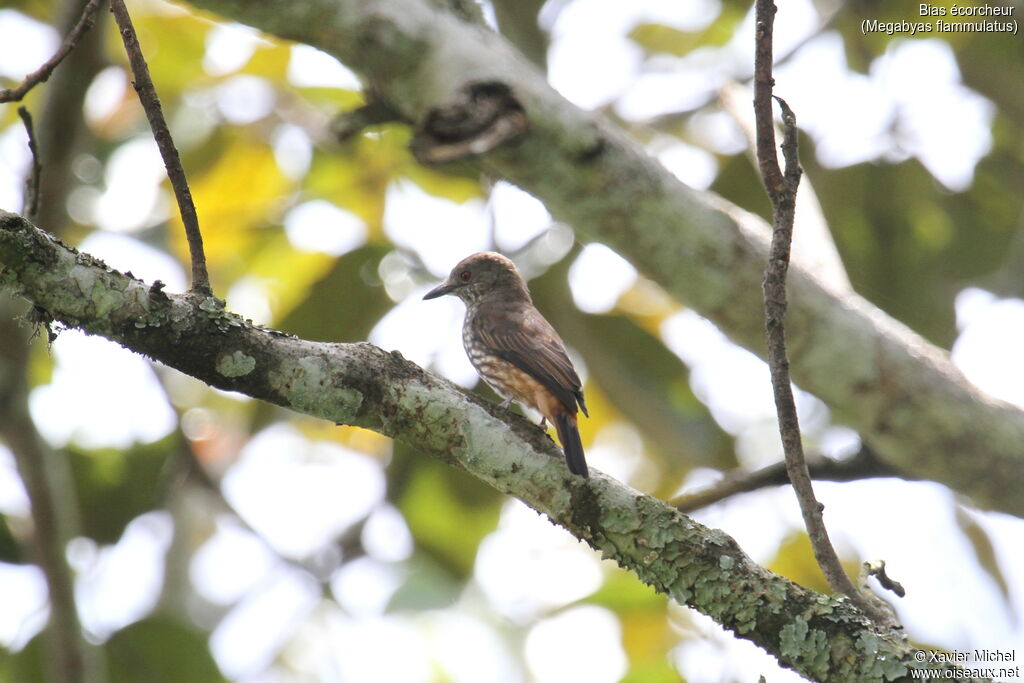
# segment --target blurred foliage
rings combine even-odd
[[[709,24],[705,29],[697,31],[686,31],[662,24],[650,23],[638,23],[627,35],[646,51],[652,54],[667,54],[679,57],[685,56],[694,50],[702,47],[721,46],[733,38],[737,27],[749,9],[749,5],[739,5],[735,3],[723,3],[722,10],[717,20]]]
[[[129,522],[144,513],[157,508],[164,502],[164,496],[175,468],[173,460],[184,446],[177,434],[151,444],[137,444],[126,450],[105,449],[88,452],[71,447],[65,449],[74,482],[74,490],[78,505],[78,519],[81,533],[101,544],[112,544],[118,540]]]
[[[113,683],[182,683],[219,683],[226,680],[219,670],[206,646],[206,636],[201,630],[170,618],[152,617],[135,623],[117,632],[103,645],[106,679]],[[44,631],[19,652],[12,654],[0,648],[0,681],[15,683],[34,681],[56,680],[47,675],[49,670],[43,640],[46,635]]]
[[[581,432],[585,439],[615,419],[625,418],[634,425],[642,436],[649,454],[658,461],[658,474],[652,492],[666,498],[679,488],[686,473],[696,465],[726,469],[736,465],[731,439],[712,419],[706,406],[697,399],[690,386],[688,367],[658,339],[649,329],[676,310],[662,307],[655,316],[635,317],[613,312],[603,315],[587,314],[561,303],[571,298],[567,283],[569,258],[531,282],[531,292],[535,302],[561,334],[584,358],[597,386],[588,386],[588,403],[591,407],[591,418],[581,421]],[[593,409],[602,400],[601,410]]]
[[[197,629],[168,618],[155,617],[143,620],[118,631],[106,644],[110,680],[114,683],[135,683],[142,681],[156,683],[188,681],[192,683],[216,683],[225,680],[206,648],[206,635]]]
[[[967,192],[955,194],[942,190],[918,161],[907,161],[897,165],[863,164],[842,169],[821,169],[807,153],[804,164],[828,216],[838,246],[855,288],[883,309],[941,346],[950,347],[956,333],[952,300],[964,286],[988,276],[1001,265],[1019,225],[1022,208],[1018,189],[1024,182],[1020,160],[1008,163],[999,152],[987,156],[977,167],[975,182]],[[851,194],[865,201],[855,203],[848,201]],[[1016,201],[1005,201],[1016,194]]]
[[[768,569],[784,576],[809,589],[826,594],[831,592],[826,580],[814,557],[812,546],[807,532],[801,531],[789,536],[780,546],[774,559],[764,564]],[[860,574],[860,562],[857,558],[841,557],[840,561],[849,576],[856,577]]]
[[[111,544],[116,542],[133,519],[162,505],[167,488],[176,472],[174,459],[182,447],[180,436],[173,435],[151,444],[136,444],[124,450],[106,448],[90,452],[69,446],[64,451],[70,466],[77,524],[83,535],[101,544]],[[18,534],[12,534],[9,520],[0,515],[0,562],[20,563],[33,558],[23,545],[27,539]],[[20,529],[29,533],[30,526],[18,519]]]
[[[165,111],[176,135],[198,209],[214,288],[221,295],[240,282],[257,283],[270,310],[267,325],[309,339],[333,342],[363,341],[413,284],[436,280],[409,251],[394,244],[384,230],[385,194],[394,181],[411,181],[430,194],[456,202],[486,196],[489,182],[466,164],[439,170],[420,167],[406,149],[412,132],[405,125],[382,124],[340,145],[326,139],[329,118],[363,104],[360,91],[295,85],[288,81],[291,44],[261,36],[248,58],[223,74],[203,66],[217,17],[138,2],[130,7]],[[1024,82],[1024,42],[981,34],[943,35],[955,52],[965,85],[996,103],[992,151],[977,165],[974,183],[964,193],[944,190],[919,162],[878,160],[838,169],[822,167],[807,135],[800,140],[806,181],[815,188],[853,285],[866,297],[938,344],[949,345],[955,336],[952,297],[968,283],[982,284],[1002,294],[1024,295],[1019,269],[1024,249],[1024,88],[1006,86]],[[101,545],[115,544],[133,518],[184,499],[182,448],[193,448],[211,480],[219,480],[254,433],[276,421],[289,421],[309,439],[333,441],[387,464],[387,502],[399,511],[414,541],[410,558],[401,561],[402,579],[386,604],[388,614],[450,608],[478,590],[473,575],[479,544],[497,526],[506,497],[465,474],[366,431],[327,424],[166,377],[164,384],[179,416],[196,408],[211,416],[208,433],[188,444],[181,433],[123,450],[67,448],[81,533]],[[734,442],[693,392],[689,368],[659,338],[660,325],[681,308],[641,277],[606,314],[583,313],[571,304],[567,275],[578,248],[530,282],[537,303],[587,366],[590,419],[580,421],[585,445],[614,443],[619,426],[639,435],[641,462],[629,483],[667,499],[696,468],[730,469],[738,465]],[[177,535],[168,562],[165,594],[152,615],[117,632],[100,647],[110,681],[222,681],[206,642],[219,617],[235,605],[206,605],[189,585],[188,565],[222,515],[237,517],[228,500],[218,499],[203,508],[185,503],[175,518]],[[677,628],[665,599],[624,571],[605,567],[603,586],[583,601],[610,609],[618,617],[629,666],[624,681],[650,683],[680,679],[668,655],[677,643],[694,635]],[[626,33],[643,55],[643,68],[657,73],[729,44],[748,14],[749,2],[722,0],[717,18],[691,31],[645,19]],[[124,143],[150,133],[129,86],[107,115],[90,121],[83,155],[68,173],[78,190],[105,191],[104,169]],[[294,247],[283,225],[289,210],[309,200],[327,200],[365,222],[366,242],[337,257]],[[860,19],[903,20],[916,10],[905,4],[860,0],[822,5],[822,29],[841,33],[850,68],[864,74],[895,38],[859,32]],[[573,2],[496,0],[495,13],[507,36],[543,67],[552,20]],[[727,155],[709,148],[719,167],[711,190],[760,215],[768,215],[768,203],[752,162],[743,152]],[[216,107],[217,88],[239,75],[258,79],[275,97],[266,117],[235,125]],[[812,589],[828,591],[802,530],[783,541],[769,567]],[[700,147],[703,141],[688,124],[699,115],[723,113],[711,99],[700,106],[647,122],[623,122],[642,144],[663,134]],[[43,681],[42,633],[16,654],[0,649],[0,681]],[[186,263],[187,253],[177,213],[168,209],[167,217],[142,226],[133,237]],[[956,517],[982,571],[1007,595],[1008,587],[989,537],[967,514]],[[32,561],[30,522],[0,515],[0,561],[14,564]],[[302,130],[312,142],[308,169],[287,169],[275,144],[284,126]],[[97,228],[82,218],[82,201],[50,198],[79,208],[65,225],[46,226],[76,244]],[[11,0],[4,7],[53,23],[59,8],[49,0]],[[33,386],[52,381],[54,360],[40,344],[28,370]],[[103,11],[100,20],[110,65],[126,66],[120,40]],[[343,563],[364,555],[356,524],[337,537]],[[493,615],[514,651],[532,624]],[[381,263],[396,252],[409,271],[389,283]],[[0,127],[20,126],[14,107],[0,108]],[[42,106],[45,86],[26,100],[35,111]],[[847,570],[856,576],[860,560],[846,557]],[[188,528],[188,513],[203,519]]]
[[[278,326],[282,330],[310,340],[346,342],[365,340],[372,328],[391,307],[393,303],[384,291],[378,272],[381,259],[390,251],[385,245],[371,244],[347,253],[334,261],[329,272],[305,290],[305,297],[285,315]],[[328,305],[337,312],[331,315],[324,315],[324,309]]]
[[[959,506],[956,510],[956,521],[975,556],[976,561],[983,572],[995,583],[1003,597],[1009,601],[1011,590],[999,562],[992,540],[984,528],[967,512]]]
[[[471,576],[477,548],[482,538],[495,529],[503,500],[501,494],[461,471],[454,471],[442,463],[399,445],[395,449],[395,464],[399,480],[391,487],[392,499],[402,513],[416,541],[417,548],[452,577],[464,582]]]
[[[9,520],[4,516],[0,514],[0,562],[16,564],[26,561],[22,556],[23,551],[21,546],[15,538],[11,531]]]
[[[612,610],[619,618],[623,630],[622,642],[630,662],[630,669],[622,680],[627,683],[659,683],[679,680],[679,675],[671,665],[666,654],[678,637],[672,626],[668,604],[664,598],[648,586],[640,582],[635,575],[620,569],[615,569],[606,573],[604,585],[587,600]]]

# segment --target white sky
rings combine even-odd
[[[386,605],[408,578],[411,540],[400,514],[383,503],[383,472],[379,463],[361,454],[310,440],[289,426],[276,426],[255,435],[223,482],[225,495],[263,539],[226,517],[191,562],[191,578],[202,598],[231,609],[210,638],[214,655],[225,673],[241,681],[273,680],[261,674],[279,653],[316,680],[432,680],[438,665],[454,681],[616,681],[626,665],[617,618],[602,607],[572,604],[599,588],[608,569],[590,550],[513,500],[505,505],[499,526],[480,546],[474,580],[453,608],[394,615]],[[991,148],[992,104],[963,86],[951,50],[940,40],[894,40],[864,75],[847,70],[842,36],[828,31],[804,44],[777,74],[777,89],[789,100],[826,167],[915,156],[950,191],[969,187],[976,162]],[[978,568],[952,514],[954,496],[935,484],[876,481],[819,487],[839,547],[887,560],[891,574],[909,586],[899,612],[913,638],[950,649],[1009,648],[1024,641],[1024,627],[1011,614],[1024,614],[1024,522],[1001,514],[969,513],[992,536],[1003,575],[1011,582],[1012,612],[1001,609],[997,588]],[[701,104],[750,63],[750,17],[743,34],[725,47],[647,61],[625,34],[640,19],[696,31],[716,18],[718,2],[576,0],[551,23],[550,83],[585,109],[612,103],[619,115],[634,120]],[[146,362],[109,342],[64,331],[52,348],[56,363],[52,381],[31,394],[32,415],[51,444],[120,447],[156,440],[175,428],[175,414]],[[384,230],[395,243],[415,252],[439,279],[464,255],[493,245],[515,251],[552,226],[541,202],[502,182],[489,199],[457,203],[429,195],[411,181],[394,181],[388,191]],[[132,235],[165,219],[171,208],[160,188],[163,167],[148,136],[123,143],[106,167],[100,189],[80,189],[69,203],[76,220],[99,227],[80,247],[113,265],[181,292],[186,285],[182,266]],[[724,428],[736,435],[741,459],[752,466],[777,456],[770,390],[765,365],[690,311],[667,320],[661,336],[691,367],[694,389]],[[68,550],[76,569],[83,623],[100,638],[146,613],[158,589],[172,525],[166,515],[154,512],[133,522],[117,545],[100,549],[81,539]],[[952,358],[983,391],[1024,406],[1024,302],[969,288],[956,299],[959,335]],[[388,292],[401,301],[376,327],[369,339],[470,387],[477,379],[460,346],[461,305],[452,299],[424,302],[396,259],[387,260]],[[175,123],[179,145],[201,139],[219,117],[236,124],[260,120],[276,105],[275,91],[257,77],[235,74],[263,39],[246,27],[225,24],[209,32],[203,68],[224,81],[206,92],[190,94],[188,115]],[[699,513],[699,520],[730,532],[757,561],[768,561],[784,536],[802,528],[792,495],[782,488],[739,497]],[[751,645],[731,638],[700,615],[684,614],[701,639],[688,640],[672,656],[692,683],[769,674],[772,680],[798,680]],[[295,248],[341,255],[366,241],[367,228],[356,216],[323,200],[297,204],[283,220]],[[602,245],[588,245],[572,266],[569,279],[576,305],[589,312],[609,311],[637,276],[633,267]],[[43,578],[31,567],[0,566],[0,643],[19,648],[45,622]],[[308,556],[372,509],[363,540],[369,555],[345,566],[330,582],[340,607],[320,600],[320,585],[279,558]],[[1,75],[17,79],[46,59],[58,42],[53,30],[12,10],[0,10]],[[712,154],[669,138],[655,138],[648,150],[687,184],[707,188],[719,170]],[[287,77],[296,85],[356,89],[360,82],[350,71],[317,50],[295,45]],[[625,479],[636,471],[640,440],[631,426],[611,425],[598,436],[588,454],[595,465]],[[20,210],[22,177],[29,160],[19,125],[0,133],[0,208]],[[312,144],[300,128],[284,125],[274,133],[274,153],[286,175],[299,178],[309,166]],[[810,0],[784,3],[775,34],[780,52],[804,40],[818,23]],[[690,129],[715,153],[734,153],[744,144],[725,114],[696,115]],[[89,90],[87,117],[95,122],[106,117],[129,86],[122,70],[105,70]],[[848,430],[828,426],[825,406],[801,393],[800,408],[810,434],[839,451],[856,442]],[[24,516],[27,505],[9,453],[0,445],[0,512]],[[241,281],[230,295],[254,317],[270,316],[263,289]],[[517,624],[540,617],[518,646],[493,615]],[[697,470],[688,485],[707,484],[711,473]],[[529,671],[517,670],[516,647],[524,650]]]

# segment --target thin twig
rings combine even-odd
[[[162,108],[152,80],[135,31],[123,0],[111,0],[111,9],[119,28],[134,78],[133,85],[147,116],[171,183],[185,230],[191,257],[192,283],[191,291],[202,296],[211,296],[211,292],[201,234],[194,204],[180,159],[162,112]]]
[[[873,576],[878,580],[880,585],[884,588],[891,591],[899,597],[905,597],[906,593],[905,589],[901,583],[888,576],[886,569],[886,562],[882,559],[869,562],[862,563],[862,571],[864,575],[864,581],[866,584],[866,577]]]
[[[738,494],[751,492],[773,486],[782,486],[790,483],[785,462],[778,462],[754,471],[736,470],[726,473],[722,479],[709,487],[678,496],[669,502],[681,512],[688,514]],[[897,472],[889,466],[876,458],[869,448],[863,447],[855,455],[840,460],[822,456],[808,459],[807,465],[812,479],[822,481],[846,482],[878,477],[894,477],[909,478],[905,474]]]
[[[816,278],[838,292],[851,292],[852,287],[815,189],[807,180],[803,177],[796,201],[793,250],[793,260],[812,272]],[[753,165],[757,168],[755,118],[749,104],[750,100],[749,89],[735,81],[730,81],[718,88],[718,100],[721,107],[734,121],[747,141],[750,158]]]
[[[90,29],[95,23],[97,11],[103,0],[91,0],[84,9],[78,22],[69,33],[56,53],[40,67],[35,71],[27,75],[20,85],[12,89],[0,90],[0,103],[20,101],[38,84],[46,81],[57,67],[76,45],[84,33]]]
[[[774,207],[779,200],[787,195],[775,150],[775,139],[771,105],[772,91],[775,82],[772,73],[773,47],[773,30],[774,16],[777,10],[772,0],[756,0],[754,98],[756,145],[756,153],[762,178]]]
[[[35,135],[32,117],[27,108],[19,105],[18,113],[25,127],[28,139],[28,145],[32,159],[30,171],[25,183],[25,196],[23,204],[23,212],[29,219],[34,221],[38,214],[40,198],[41,166],[39,159],[39,152]]]
[[[754,99],[757,158],[762,177],[773,207],[773,235],[763,283],[766,323],[767,353],[787,471],[797,497],[816,559],[833,591],[843,593],[868,616],[879,624],[892,625],[894,617],[856,588],[843,569],[838,556],[830,541],[822,516],[823,506],[816,499],[803,450],[800,430],[791,384],[783,321],[787,307],[786,286],[795,213],[795,198],[802,171],[798,162],[795,118],[791,110],[779,99],[783,112],[785,175],[780,168],[776,154],[771,101],[774,82],[772,71],[772,32],[776,8],[772,0],[756,0]]]

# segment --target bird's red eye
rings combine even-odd
[[[465,270],[460,273],[459,278],[464,282],[469,282],[472,278],[472,274],[469,270]]]

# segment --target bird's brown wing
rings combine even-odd
[[[497,356],[519,368],[538,381],[567,407],[575,412],[576,404],[587,415],[580,380],[557,334],[548,322],[536,311],[530,311],[519,320],[503,319],[478,326],[477,332],[482,342],[491,349]]]

